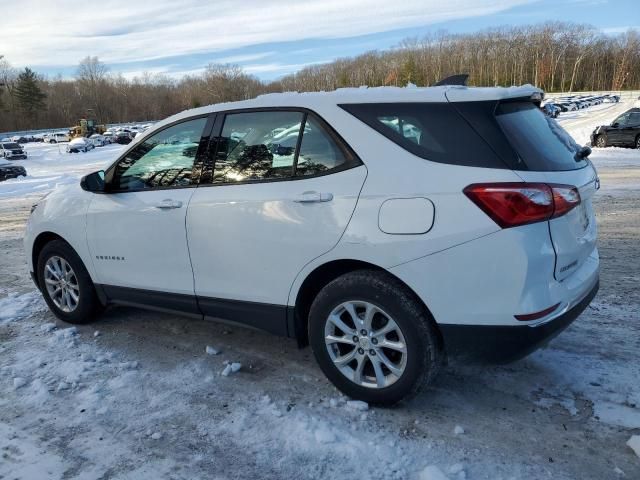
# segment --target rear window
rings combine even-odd
[[[529,101],[499,103],[496,110],[496,120],[512,146],[530,171],[562,171],[579,169],[586,165],[586,160],[576,161],[576,155],[581,148],[565,130],[553,119],[544,115],[536,105]]]
[[[431,161],[457,165],[504,169],[508,166],[496,154],[483,139],[455,109],[451,103],[369,103],[367,104],[342,104],[341,107],[404,149],[418,156]]]

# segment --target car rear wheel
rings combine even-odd
[[[636,149],[640,149],[640,136],[639,134],[636,138],[635,143],[635,145]]]
[[[91,322],[101,312],[102,307],[96,294],[94,285],[80,258],[69,244],[61,240],[54,240],[45,245],[38,257],[37,268],[38,283],[45,300],[51,310],[57,317],[66,322],[76,324],[83,324]]]
[[[596,142],[596,147],[603,148],[605,148],[607,145],[607,140],[605,135],[601,135],[597,137]]]
[[[392,405],[414,394],[434,378],[441,363],[441,346],[434,320],[415,295],[395,278],[383,272],[366,270],[361,270],[346,274],[331,282],[322,289],[312,304],[309,317],[309,340],[319,366],[336,387],[352,398],[380,405]]]

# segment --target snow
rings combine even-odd
[[[368,410],[369,408],[368,404],[365,402],[357,400],[350,400],[346,402],[346,407],[350,409],[359,411],[363,412]]]
[[[419,476],[419,480],[449,480],[447,476],[436,466],[431,465],[426,467],[421,471]]]
[[[461,435],[465,433],[465,432],[464,428],[458,425],[457,424],[454,428],[454,434],[457,435]]]
[[[235,362],[231,363],[228,363],[222,372],[222,376],[226,377],[232,374],[232,373],[236,373],[240,370],[242,366],[241,363]]]
[[[633,435],[627,442],[626,444],[633,450],[636,455],[640,458],[640,435]]]
[[[206,346],[205,351],[208,355],[217,355],[220,353],[219,350],[211,346]]]
[[[123,150],[125,146],[116,144],[97,148],[85,153],[71,154],[66,152],[66,144],[29,143],[24,146],[28,153],[28,159],[12,161],[13,164],[24,166],[27,171],[27,177],[6,180],[0,183],[0,199],[9,197],[42,196],[51,191],[58,186],[78,182],[82,176],[105,168],[113,162]]]

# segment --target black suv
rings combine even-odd
[[[632,108],[618,117],[609,125],[600,126],[595,129],[591,135],[591,145],[598,147],[616,146],[640,148],[640,108]]]

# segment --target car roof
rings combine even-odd
[[[330,105],[369,103],[405,103],[428,102],[437,103],[471,101],[496,100],[511,98],[529,97],[534,94],[542,95],[543,91],[531,85],[512,87],[477,87],[457,86],[417,87],[413,86],[401,87],[376,87],[342,88],[327,92],[290,92],[265,94],[249,100],[215,104],[183,111],[156,123],[150,128],[144,132],[145,136],[164,127],[165,125],[188,118],[228,110],[237,109],[290,107],[295,108],[307,108],[314,110],[319,107]]]

